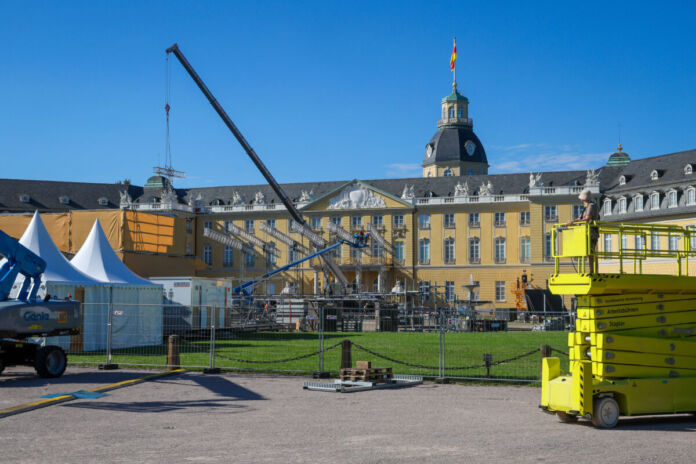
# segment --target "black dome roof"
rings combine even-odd
[[[477,162],[488,164],[486,154],[482,144],[473,131],[471,127],[441,127],[426,146],[426,154],[423,161],[424,166],[439,162],[450,162],[454,161]],[[468,141],[476,145],[472,156],[467,152],[466,145]],[[428,145],[432,146],[432,152],[431,156],[427,156],[427,151]]]

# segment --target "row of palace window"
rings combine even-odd
[[[550,222],[557,221],[557,205],[548,205],[544,207],[544,219]],[[430,214],[420,214],[418,217],[418,223],[419,229],[425,230],[430,229]],[[494,212],[494,225],[497,227],[502,227],[506,225],[506,212]],[[445,213],[443,216],[444,228],[455,228],[455,213]],[[468,214],[468,223],[469,227],[480,227],[480,213],[474,212]],[[400,229],[404,228],[404,215],[392,215],[392,225],[394,229]],[[384,216],[380,215],[375,215],[370,218],[371,225],[379,228],[384,225]],[[355,229],[363,227],[363,216],[351,216],[351,228]],[[520,215],[520,225],[530,225],[530,211],[523,211],[519,213]],[[310,220],[311,227],[316,230],[321,229],[322,225],[322,217],[311,217]],[[254,233],[255,229],[255,220],[244,220],[244,229],[250,233]],[[579,217],[582,213],[582,206],[573,206],[573,217]],[[340,226],[342,217],[338,216],[329,217],[329,221]],[[266,225],[271,228],[276,228],[276,219],[265,219]],[[204,221],[204,228],[211,229],[213,226],[213,221]],[[226,230],[230,230],[232,221],[225,221],[224,225]],[[294,221],[290,218],[290,227]],[[187,221],[187,231],[189,224]]]
[[[682,236],[673,234],[667,237],[667,242],[668,250],[673,251],[679,250],[679,242],[682,238]],[[613,244],[613,234],[603,234],[603,251],[608,253],[612,252]],[[639,250],[645,249],[646,245],[644,236],[634,235],[633,242],[634,249]],[[653,234],[650,237],[650,250],[660,250],[661,235]],[[625,235],[621,235],[621,250],[629,250],[629,236]],[[690,236],[689,240],[690,250],[696,250],[696,236]]]
[[[477,237],[471,237],[468,241],[468,263],[480,263],[481,255],[480,239]],[[444,242],[443,255],[444,253],[444,264],[456,264],[456,251],[454,238],[447,238]],[[497,264],[506,262],[506,239],[502,237],[497,237],[494,242],[494,260]],[[426,238],[419,240],[418,255],[418,261],[420,265],[430,264],[430,240]],[[526,263],[530,262],[531,256],[531,243],[529,237],[521,237],[520,241],[519,258],[521,263]],[[550,241],[550,234],[548,234],[549,239]]]
[[[505,281],[495,281],[495,302],[506,302],[506,285]],[[430,300],[432,287],[430,281],[419,281],[418,286],[421,297],[424,302]],[[456,294],[454,281],[446,281],[444,289],[445,291],[445,298],[447,301],[451,301],[455,300]],[[477,299],[479,295],[475,295]]]
[[[659,192],[652,192],[649,197],[649,204],[650,210],[656,210],[660,208],[661,196]],[[668,208],[673,208],[678,206],[678,192],[675,190],[670,190],[666,195]],[[696,188],[690,187],[685,191],[686,195],[686,206],[696,205]],[[644,211],[644,199],[643,195],[637,195],[633,197],[634,203],[634,211]],[[622,197],[617,200],[618,206],[618,213],[622,214],[627,212],[627,206],[628,198]],[[613,207],[611,199],[605,199],[603,205],[603,216],[611,215]]]

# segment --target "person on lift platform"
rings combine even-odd
[[[357,247],[362,247],[366,246],[366,243],[369,238],[369,233],[365,234],[363,230],[358,231],[360,232],[354,234],[354,245]]]

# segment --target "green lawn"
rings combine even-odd
[[[539,376],[540,355],[539,348],[545,344],[567,353],[567,332],[524,332],[447,333],[445,345],[445,367],[465,367],[483,364],[483,354],[491,354],[493,363],[505,360],[535,350],[533,355],[491,367],[490,376],[494,378],[535,379]],[[238,360],[263,361],[277,361],[318,351],[318,335],[314,333],[292,333],[263,332],[259,333],[241,333],[232,338],[216,340],[215,367],[251,370],[310,372],[318,370],[318,359],[316,355],[304,359],[285,362],[247,363]],[[391,366],[395,373],[437,376],[439,359],[439,333],[404,333],[382,332],[378,333],[326,333],[325,338],[325,348],[347,339],[370,350],[395,360],[385,360],[352,346],[352,361],[361,360],[372,361],[373,366]],[[162,366],[166,364],[167,345],[114,350],[112,362],[124,365],[139,365]],[[209,340],[183,342],[181,346],[181,362],[184,367],[207,367],[210,361]],[[101,352],[86,354],[70,354],[70,363],[105,363],[105,354]],[[340,367],[341,346],[326,351],[324,369],[336,372]],[[469,369],[454,369],[446,371],[448,377],[486,377],[487,373],[484,367]],[[567,366],[567,357],[561,356],[563,364]],[[407,362],[413,366],[404,365],[395,361]]]

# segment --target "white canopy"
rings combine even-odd
[[[42,258],[46,263],[46,268],[42,278],[42,282],[62,282],[75,283],[83,285],[91,285],[100,284],[100,282],[90,277],[74,267],[62,254],[58,249],[51,238],[37,210],[30,223],[18,242]],[[14,285],[20,284],[23,280],[23,277],[19,275]]]
[[[113,250],[105,235],[98,219],[97,218],[86,240],[78,252],[70,262],[76,268],[86,274],[102,282],[109,283],[120,284],[155,286],[150,282],[141,278],[134,273],[121,261]]]

